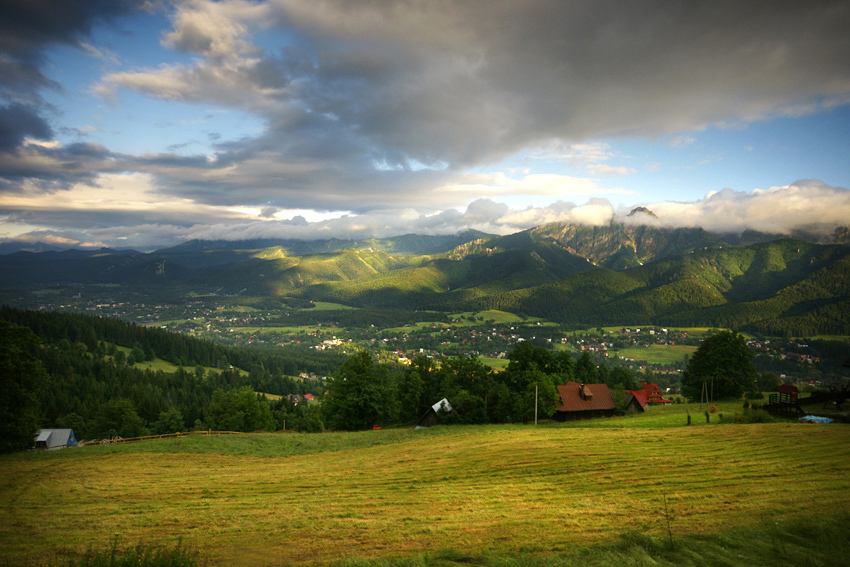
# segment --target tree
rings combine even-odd
[[[152,425],[152,429],[155,434],[161,434],[176,433],[184,431],[185,427],[183,416],[179,409],[173,407],[168,410],[159,413],[159,417]]]
[[[566,351],[553,355],[548,349],[525,342],[518,344],[508,356],[510,360],[507,368],[502,373],[512,394],[511,398],[513,405],[509,418],[524,422],[533,421],[536,401],[539,419],[547,419],[555,412],[559,398],[557,391],[557,383],[564,383],[569,380],[573,371],[571,356]],[[500,402],[506,397],[501,395]]]
[[[371,354],[365,351],[361,351],[348,359],[333,376],[329,381],[327,394],[324,398],[322,412],[325,422],[331,429],[348,430],[359,430],[371,428],[374,424],[385,424],[394,422],[398,414],[398,402],[393,381],[386,366],[376,363]]]
[[[0,318],[0,398],[0,454],[31,448],[34,444],[39,418],[39,393],[49,380],[49,376],[41,362],[34,356],[33,351],[38,343],[38,339],[28,328],[15,326]]]
[[[421,416],[422,398],[424,391],[424,383],[416,366],[411,366],[398,376],[398,387],[400,406],[400,418],[402,423],[415,422]]]
[[[591,383],[596,383],[598,379],[596,364],[591,357],[588,351],[583,351],[575,366],[574,371],[575,381],[586,384]]]
[[[493,373],[491,369],[476,358],[461,357],[448,359],[444,361],[439,370],[442,397],[446,397],[449,401],[453,408],[452,415],[446,419],[446,423],[456,423],[479,424],[488,422],[488,398],[492,384]]]
[[[608,385],[615,389],[624,390],[635,390],[640,388],[633,373],[627,368],[620,366],[615,366],[610,372],[608,378]]]
[[[783,382],[780,377],[771,373],[763,373],[756,378],[756,382],[759,392],[776,392]]]
[[[78,441],[87,438],[88,430],[85,419],[75,412],[71,412],[62,416],[56,420],[56,426],[59,428],[63,428],[72,429]]]
[[[538,419],[547,419],[554,414],[560,400],[556,385],[551,376],[540,371],[530,370],[521,373],[519,377],[518,382],[524,385],[517,399],[518,404],[516,417],[524,423],[533,421],[535,417],[535,403],[537,406],[537,413]]]
[[[139,437],[148,433],[143,419],[138,415],[134,406],[129,399],[113,399],[100,406],[95,416],[91,428],[94,437],[109,437],[117,435],[123,438]]]
[[[731,398],[738,398],[745,392],[753,391],[758,373],[752,361],[754,354],[742,336],[733,331],[725,331],[706,338],[691,358],[682,376],[682,390],[687,397],[693,399],[701,399],[704,384],[714,399]]]
[[[236,431],[247,432],[263,430],[273,431],[276,426],[275,421],[268,403],[258,400],[255,392],[249,385],[239,388],[226,391],[219,389],[214,391],[208,408],[207,423],[210,428],[223,431]]]

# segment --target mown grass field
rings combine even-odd
[[[646,361],[655,364],[669,364],[680,363],[684,361],[686,356],[691,356],[699,347],[686,345],[667,345],[653,344],[648,347],[631,347],[615,351],[610,351],[609,354],[613,356],[621,356],[637,360]]]
[[[685,406],[654,408],[642,417],[613,418],[564,425],[448,427],[305,435],[266,434],[186,438],[127,445],[11,455],[0,458],[0,560],[11,564],[84,552],[89,546],[107,547],[116,535],[128,546],[140,542],[172,545],[177,541],[199,550],[211,565],[328,565],[347,558],[395,559],[448,549],[460,553],[522,554],[539,558],[618,541],[633,534],[664,540],[739,533],[784,521],[845,515],[850,508],[850,427],[842,425],[806,425],[793,422],[743,425],[709,424],[692,404],[693,425],[687,427]],[[733,413],[739,404],[721,404],[720,412]]]

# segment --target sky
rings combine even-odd
[[[297,238],[302,239],[382,237],[405,234],[453,234],[469,229],[504,235],[551,222],[594,224],[646,222],[668,227],[699,226],[714,232],[761,231],[784,234],[803,229],[827,235],[850,221],[850,2],[840,1],[499,0],[0,0],[0,242],[41,242],[64,246],[157,249],[193,239]],[[656,214],[628,216],[639,205]]]

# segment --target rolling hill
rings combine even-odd
[[[392,239],[353,241],[314,241],[190,242],[180,246],[149,253],[110,250],[19,253],[0,256],[0,288],[32,288],[45,285],[108,284],[135,291],[150,290],[179,297],[190,292],[259,297],[287,297],[339,303],[355,307],[457,311],[495,309],[577,324],[599,325],[638,324],[723,326],[772,333],[813,334],[819,332],[850,335],[850,246],[785,239],[736,246],[700,229],[664,229],[647,226],[615,225],[600,227],[551,224],[501,237],[466,232],[456,237],[419,237],[408,235]]]

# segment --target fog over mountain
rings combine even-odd
[[[747,231],[789,236],[801,233],[828,241],[837,227],[846,226],[850,217],[850,189],[830,186],[818,180],[801,180],[789,185],[744,193],[725,188],[698,201],[668,201],[644,203],[640,206],[651,212],[630,214],[636,207],[616,206],[604,199],[597,198],[580,205],[559,201],[549,206],[515,209],[491,199],[478,199],[462,210],[453,209],[431,215],[419,214],[412,210],[384,210],[311,222],[301,217],[285,220],[262,220],[182,226],[177,224],[150,224],[124,227],[88,228],[84,230],[36,231],[15,239],[6,239],[7,249],[19,249],[37,242],[54,245],[60,248],[73,246],[123,248],[150,250],[166,247],[190,240],[298,239],[303,240],[381,238],[405,234],[446,235],[471,230],[503,235],[550,223],[562,223],[599,226],[618,223],[666,228],[701,228],[716,234],[740,234]]]

